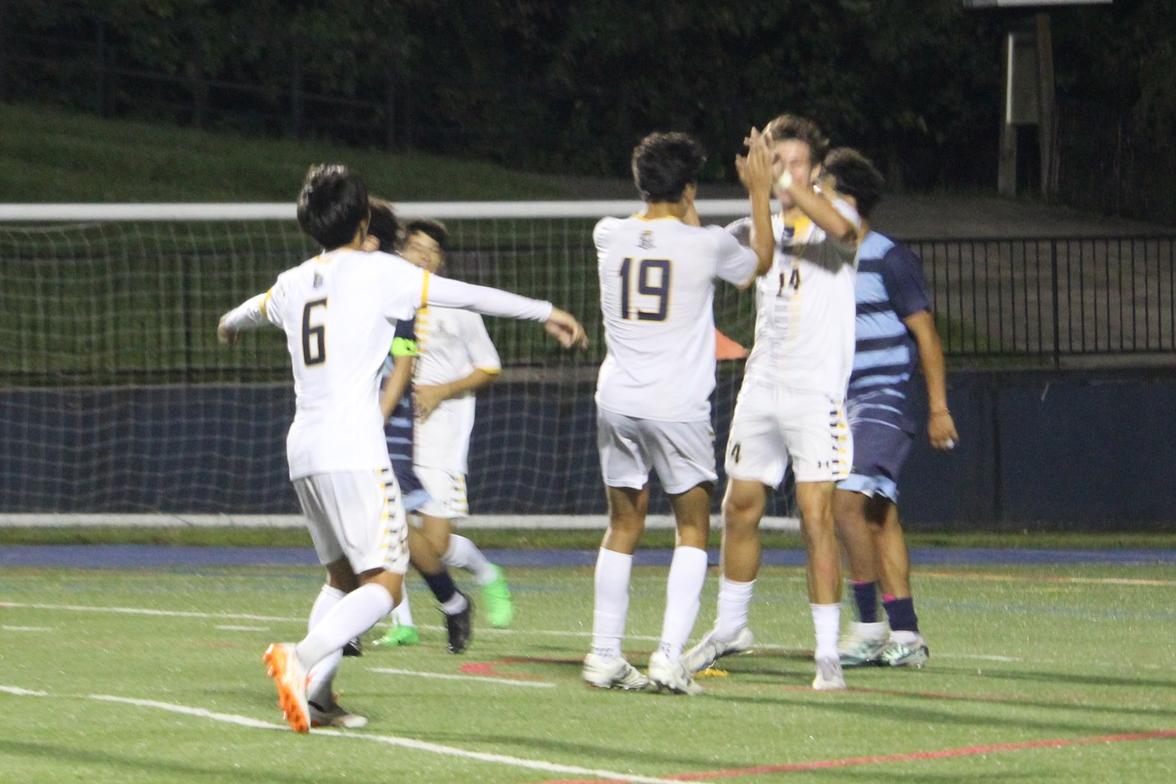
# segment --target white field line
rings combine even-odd
[[[638,782],[642,784],[673,784],[667,779],[547,762],[542,760],[467,750],[445,745],[393,736],[347,732],[331,729],[312,729],[311,735],[371,742],[446,756],[557,774],[567,774],[611,781]],[[239,726],[266,730],[289,731],[285,725],[260,720],[251,717],[212,711],[185,705],[102,694],[92,694],[85,697],[91,700],[159,710]],[[0,692],[23,696],[50,697],[49,693],[0,684]]]
[[[53,627],[31,626],[0,625],[0,630],[15,632],[46,632],[53,631]]]
[[[552,688],[555,684],[543,681],[533,681],[485,676],[451,674],[382,667],[373,667],[368,670],[375,673],[409,676],[442,680],[452,680],[499,684],[513,686],[537,688]]]
[[[213,627],[218,630],[242,632],[255,632],[268,631],[269,627],[260,626],[232,625],[218,624]]]
[[[240,613],[215,613],[192,611],[163,610],[129,607],[9,602],[0,600],[0,608],[57,610],[64,611],[87,612],[181,618],[194,618],[220,620],[236,620],[305,623],[305,618],[295,619],[282,617]]]
[[[19,687],[4,685],[0,685],[0,693],[5,693],[20,696],[30,696],[45,697],[50,696],[48,692],[24,689]]]

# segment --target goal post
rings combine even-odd
[[[0,338],[7,349],[0,354],[0,525],[299,525],[296,500],[287,480],[284,441],[294,407],[285,341],[276,329],[250,333],[232,350],[214,340],[217,317],[317,250],[296,226],[294,204],[0,204]],[[502,379],[480,394],[470,460],[471,527],[597,527],[606,511],[596,454],[593,388],[603,349],[592,227],[601,216],[633,214],[640,201],[587,202],[441,202],[396,204],[399,217],[443,219],[452,233],[446,275],[549,300],[581,317],[593,343],[588,353],[563,352],[533,324],[486,319],[504,366]],[[753,298],[720,284],[715,297],[716,323],[730,340],[749,348],[754,324]],[[723,447],[742,371],[740,361],[721,361],[713,408],[717,450]],[[745,200],[700,200],[697,205],[705,223],[723,223],[747,213]],[[783,494],[770,506],[770,526],[791,528],[791,502]],[[668,525],[668,504],[655,492],[653,525]]]

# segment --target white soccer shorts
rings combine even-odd
[[[728,476],[735,479],[757,481],[776,489],[782,482],[790,459],[797,482],[839,481],[849,476],[852,465],[852,439],[842,401],[820,393],[804,392],[745,383],[740,392],[734,413],[726,452],[725,469]]]
[[[345,556],[356,574],[375,569],[383,569],[402,575],[407,571],[409,560],[405,516],[391,468],[377,470],[325,473],[294,479],[293,483],[320,562],[325,565]]]
[[[465,473],[415,465],[414,469],[422,485],[430,497],[426,503],[417,509],[420,514],[441,519],[458,519],[468,517],[469,513]]]
[[[690,422],[670,422],[638,418],[598,409],[597,419],[598,447],[603,478],[606,486],[639,489],[647,484],[651,468],[655,471],[665,491],[669,494],[683,493],[700,484],[716,481],[713,431],[709,420]]]

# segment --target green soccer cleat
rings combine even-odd
[[[514,611],[510,590],[501,567],[494,566],[497,575],[495,579],[482,587],[484,606],[488,622],[495,628],[508,628],[512,620]]]
[[[395,625],[387,631],[385,635],[374,642],[373,644],[378,647],[409,646],[420,644],[420,638],[418,630],[415,626]]]

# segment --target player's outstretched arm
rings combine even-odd
[[[392,371],[385,380],[381,388],[380,397],[380,406],[384,421],[386,422],[405,393],[411,381],[415,359],[410,355],[401,355],[394,358]]]
[[[748,193],[751,204],[752,226],[750,236],[750,247],[755,251],[757,258],[756,278],[762,276],[771,268],[775,247],[775,240],[771,225],[771,210],[772,160],[766,137],[753,127],[744,142],[748,148],[747,156],[736,156],[736,166],[739,177]]]
[[[920,364],[926,383],[929,404],[928,437],[932,446],[939,450],[952,450],[959,442],[959,436],[947,404],[944,357],[940,338],[930,311],[923,310],[903,318],[904,322],[915,338],[920,358]]]
[[[221,317],[218,324],[217,335],[219,342],[226,345],[235,345],[242,331],[256,328],[268,323],[266,308],[269,292],[255,295]]]
[[[474,285],[433,275],[429,277],[425,299],[427,304],[437,306],[471,310],[486,315],[544,322],[545,329],[566,348],[587,348],[587,338],[583,328],[576,319],[569,314],[555,307],[549,302],[531,299],[494,288]]]

